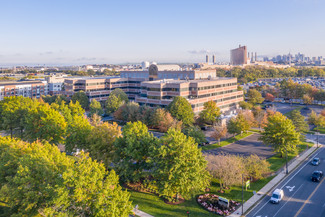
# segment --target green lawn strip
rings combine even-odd
[[[300,111],[303,107],[304,106],[300,106],[284,114],[285,116],[289,117],[293,111]]]
[[[240,134],[234,137],[232,137],[228,139],[221,142],[219,146],[218,142],[210,145],[204,146],[202,147],[202,151],[210,150],[213,149],[225,146],[240,140],[244,138],[253,134],[253,132],[246,132],[248,133],[243,133],[241,136]]]
[[[315,132],[319,132],[321,134],[325,134],[325,128],[319,127],[317,131],[317,127],[316,127],[312,130],[310,131]]]
[[[273,156],[267,159],[267,160],[271,165],[270,169],[275,172],[285,165],[286,160],[284,155],[281,159],[280,154],[277,154]],[[306,149],[308,145],[308,147],[312,147],[314,144],[310,142],[303,142],[302,144],[297,146],[298,152],[299,153],[300,153]],[[294,153],[288,153],[288,162],[296,156]]]
[[[262,130],[254,129],[250,129],[249,131],[251,132],[260,133],[262,132]]]
[[[217,215],[207,211],[199,205],[196,201],[196,197],[181,204],[177,205],[169,205],[165,203],[161,198],[152,194],[145,193],[139,192],[131,191],[131,198],[134,206],[138,204],[140,210],[152,215],[156,217],[162,217],[187,216],[186,212],[190,210],[190,217],[197,217],[206,216],[208,217],[217,216]],[[218,192],[219,188],[219,184],[216,179],[213,179],[210,188],[210,193],[219,195],[228,199],[236,200],[237,202],[241,202],[242,189],[241,185],[233,186],[229,189],[222,193]],[[272,176],[267,178],[256,181],[251,183],[251,187],[246,190],[244,188],[244,200],[246,201],[253,196],[253,191],[257,192],[274,177]],[[202,192],[203,195],[206,192]]]

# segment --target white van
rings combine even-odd
[[[271,198],[270,201],[272,203],[278,203],[283,199],[284,195],[284,194],[283,190],[279,189],[276,189],[273,193]]]

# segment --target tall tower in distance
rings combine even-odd
[[[216,59],[214,54],[212,57],[212,61],[214,65],[216,63]]]
[[[233,65],[242,65],[247,64],[247,48],[248,47],[239,45],[239,47],[235,49],[230,50],[230,64]]]
[[[206,63],[209,63],[209,57],[210,56],[206,55]]]

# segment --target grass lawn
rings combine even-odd
[[[232,137],[228,139],[221,142],[219,146],[218,142],[210,145],[204,146],[202,148],[201,147],[202,151],[206,151],[209,150],[214,149],[225,146],[229,144],[233,143],[242,139],[253,134],[252,132],[247,132],[249,133],[243,133],[241,136],[240,134],[234,137]]]
[[[317,131],[317,127],[316,127],[312,130],[310,131],[314,132],[318,132],[321,134],[325,134],[325,128],[319,127],[318,130],[319,131]]]
[[[250,129],[249,131],[257,133],[261,133],[262,131],[263,130],[254,129]]]
[[[195,217],[208,216],[206,217],[218,216],[214,214],[207,211],[197,204],[195,197],[181,204],[177,205],[169,205],[165,203],[161,198],[152,194],[131,191],[131,199],[134,205],[138,204],[140,210],[148,213],[156,217],[162,217],[187,216],[186,212],[190,210],[190,216]],[[216,179],[213,179],[210,188],[210,193],[214,193],[223,197],[237,201],[241,203],[241,197],[242,189],[241,185],[237,186],[233,186],[222,194],[218,192],[219,188],[219,184]],[[248,200],[249,198],[253,196],[253,191],[257,192],[267,184],[275,176],[270,176],[270,177],[256,181],[251,183],[251,188],[247,189],[247,192],[244,188],[244,201]],[[281,158],[278,154],[266,160],[271,164],[271,170],[276,171],[285,165],[285,158]],[[308,147],[312,147],[313,143],[304,142],[298,146],[298,153],[300,153]],[[293,154],[288,154],[288,160],[290,160],[296,156]],[[242,136],[242,138],[252,134],[251,132],[247,134]],[[239,140],[238,136],[236,139]]]
[[[186,211],[190,211],[190,217],[197,217],[205,216],[209,217],[216,216],[218,215],[209,212],[204,209],[196,203],[196,197],[181,204],[177,205],[169,205],[165,203],[161,198],[152,194],[147,193],[143,193],[131,191],[131,199],[134,205],[138,204],[140,210],[152,215],[156,217],[183,217],[181,216],[187,217]],[[210,193],[214,193],[228,199],[232,199],[241,202],[242,186],[233,186],[231,189],[227,190],[222,194],[218,192],[219,186],[218,182],[214,179],[211,184],[210,189],[211,189]],[[251,188],[246,191],[244,188],[244,201],[248,200],[253,195],[253,191],[257,191],[261,189],[264,185],[270,181],[274,177],[270,177],[251,183]]]
[[[277,171],[278,170],[285,165],[286,160],[285,159],[285,155],[282,159],[280,156],[280,154],[277,154],[273,156],[267,159],[267,160],[271,165],[270,169],[273,171]],[[310,142],[303,142],[301,145],[297,146],[298,152],[299,153],[300,153],[306,149],[308,145],[309,148],[313,146],[314,144]],[[288,153],[288,154],[288,161],[289,161],[297,155],[290,153]]]

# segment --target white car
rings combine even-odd
[[[272,203],[278,203],[283,199],[284,195],[284,194],[283,190],[279,189],[276,189],[273,193],[271,198],[270,201]]]

